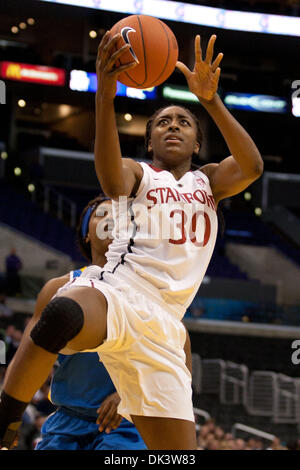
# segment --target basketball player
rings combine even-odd
[[[149,129],[148,150],[152,155],[152,166],[129,159],[122,160],[114,110],[117,76],[136,65],[134,60],[126,65],[116,66],[118,59],[130,46],[126,45],[115,51],[116,43],[120,36],[107,33],[100,43],[96,65],[97,71],[95,162],[97,176],[106,195],[111,196],[114,222],[114,238],[107,253],[107,262],[103,269],[91,266],[71,285],[64,286],[44,310],[40,321],[31,332],[31,343],[20,352],[2,398],[2,429],[7,425],[9,430],[14,426],[13,422],[37,389],[41,386],[61,349],[66,346],[74,350],[97,350],[116,387],[121,399],[118,412],[135,424],[149,449],[196,449],[196,440],[191,388],[191,376],[185,364],[184,346],[186,334],[181,320],[200,286],[214,248],[217,231],[216,208],[220,200],[241,192],[262,174],[263,164],[260,154],[251,138],[227,110],[216,93],[220,74],[221,53],[213,60],[215,36],[210,38],[204,60],[202,56],[199,35],[195,40],[195,66],[192,72],[179,61],[176,66],[185,74],[190,91],[194,93],[213,119],[223,135],[231,154],[218,164],[209,164],[199,170],[190,171],[192,157],[200,148],[196,123],[191,113],[178,106],[169,106],[154,116]],[[131,223],[129,227],[126,212],[127,206]]]
[[[146,448],[135,426],[131,423],[117,414],[117,409],[120,399],[103,364],[99,360],[98,353],[80,353],[72,354],[67,349],[65,354],[58,354],[59,367],[55,372],[51,382],[50,396],[52,403],[58,406],[58,410],[50,415],[42,427],[42,440],[36,445],[36,450],[108,450],[112,449],[133,450],[141,450]],[[107,224],[107,235],[104,239],[100,239],[96,232],[99,222],[106,223],[107,219],[111,213],[111,201],[104,197],[99,196],[90,202],[83,211],[80,220],[77,230],[77,241],[83,255],[94,265],[103,266],[106,261],[105,254],[111,241],[111,233]],[[86,268],[81,268],[66,275],[48,281],[42,290],[38,298],[34,315],[23,336],[22,343],[29,335],[31,330],[40,318],[42,310],[55,294],[59,288],[79,277]],[[187,340],[185,346],[187,365],[191,372],[191,353],[189,336],[187,332]],[[101,214],[96,210],[101,206],[102,210]],[[97,410],[99,415],[96,424]]]
[[[42,428],[42,440],[37,444],[36,450],[109,450],[113,449],[134,450],[147,449],[136,428],[129,422],[116,413],[120,399],[103,364],[99,360],[98,353],[89,352],[69,355],[59,354],[58,358],[59,366],[52,379],[50,393],[51,400],[59,409],[47,419]],[[103,266],[106,261],[105,254],[111,241],[109,230],[105,239],[98,238],[96,234],[96,228],[99,222],[105,220],[110,214],[111,201],[100,196],[90,202],[83,211],[77,231],[77,240],[82,253],[92,264]],[[68,275],[49,281],[43,290],[42,296],[45,297],[43,304],[49,302],[58,289],[68,282],[72,281],[80,276],[85,268],[83,268],[72,272]],[[37,314],[33,319],[31,327],[38,321],[43,307],[38,304],[36,310]],[[97,208],[101,206],[106,215],[97,215]],[[97,409],[99,415],[97,424]]]
[[[58,358],[59,366],[55,372],[51,382],[50,395],[52,403],[58,406],[58,410],[48,417],[42,428],[42,439],[37,445],[36,450],[104,450],[117,449],[128,450],[133,449],[138,450],[146,448],[136,428],[129,422],[116,413],[120,399],[103,364],[99,360],[98,353],[91,353],[59,354]],[[95,231],[100,221],[104,222],[111,213],[111,202],[105,198],[100,196],[89,202],[83,211],[80,220],[77,230],[77,240],[82,253],[92,264],[103,266],[106,261],[105,254],[111,241],[109,230],[105,239],[98,238]],[[80,276],[85,268],[71,272],[67,275],[48,281],[38,296],[34,315],[24,334],[22,341],[27,340],[31,330],[38,321],[44,308],[60,287]],[[97,214],[97,209],[101,206],[103,216]],[[95,422],[98,415],[98,424]]]

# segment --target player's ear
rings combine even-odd
[[[90,237],[89,232],[85,238],[85,242],[88,243],[90,242]]]
[[[151,153],[153,150],[151,139],[149,139],[147,149],[148,153]]]
[[[199,152],[201,147],[199,143],[200,142],[195,142],[194,147],[194,151],[192,152],[198,155]]]

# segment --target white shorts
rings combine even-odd
[[[118,274],[105,273],[103,281],[99,280],[100,274],[103,270],[97,266],[91,266],[84,270],[82,275],[61,288],[57,293],[61,294],[66,290],[74,287],[83,286],[94,287],[102,292],[106,298],[108,306],[107,319],[107,339],[96,349],[112,380],[121,399],[117,412],[132,422],[130,415],[137,415],[174,418],[194,421],[192,398],[191,375],[185,364],[185,354],[183,349],[186,337],[186,331],[181,321],[165,303],[152,296],[143,279],[137,286]]]

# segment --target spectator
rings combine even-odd
[[[277,437],[275,437],[271,443],[270,446],[265,450],[287,450],[286,447],[282,446],[279,438]]]
[[[1,391],[3,386],[5,374],[6,372],[6,366],[4,365],[0,365],[0,391]]]
[[[215,430],[215,437],[220,441],[222,441],[224,438],[225,433],[223,429],[219,426],[217,426]]]
[[[20,269],[22,269],[22,263],[21,259],[17,256],[15,248],[12,248],[9,255],[7,256],[5,261],[6,265],[6,289],[7,295],[11,296],[20,295],[21,293],[21,284],[19,274]]]
[[[256,440],[253,438],[249,438],[247,442],[247,446],[249,449],[250,450],[256,450]]]
[[[6,363],[9,364],[9,363],[13,357],[20,343],[22,336],[22,331],[16,328],[13,324],[9,324],[6,329],[5,332],[5,338],[4,340],[6,344]]]
[[[289,440],[287,443],[287,450],[300,450],[299,441],[300,440]]]
[[[213,418],[211,418],[206,421],[206,424],[208,427],[209,432],[214,433],[215,431],[216,426],[215,421]]]
[[[257,437],[250,437],[246,440],[241,438],[234,438],[232,434],[228,432],[227,433],[218,425],[216,423],[214,419],[209,419],[197,431],[197,450],[264,450],[262,449],[271,450],[287,450],[288,447],[291,450],[300,450],[300,439],[298,440],[290,441],[286,447],[282,445],[279,438],[275,437],[273,441],[269,445],[269,447],[264,446],[263,440]]]
[[[263,450],[263,447],[264,449],[263,443],[261,439],[256,439],[256,450]]]
[[[220,446],[218,440],[213,437],[207,444],[206,450],[220,450]]]
[[[206,448],[206,438],[209,432],[209,430],[208,426],[204,424],[201,428],[199,432],[197,434],[197,441],[198,447],[201,447],[202,449]]]
[[[6,295],[4,292],[0,292],[0,319],[6,319],[12,316],[13,314],[12,310],[6,305]]]
[[[246,442],[243,439],[239,438],[235,440],[235,444],[236,450],[245,450],[246,446]]]

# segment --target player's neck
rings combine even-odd
[[[188,162],[180,162],[180,163],[176,165],[165,162],[158,158],[154,157],[152,163],[153,166],[162,170],[166,170],[173,174],[173,175],[177,181],[178,180],[186,173],[190,170],[191,164],[188,160]]]
[[[95,265],[102,267],[106,264],[107,260],[104,253],[99,253],[92,250],[92,264]]]

